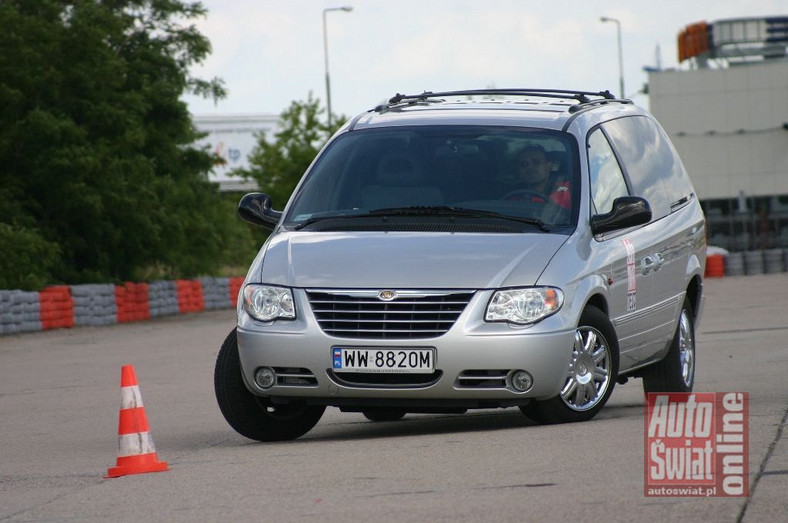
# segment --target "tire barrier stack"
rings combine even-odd
[[[15,290],[0,290],[0,335],[42,330],[42,326],[40,318],[40,304],[38,292]]]
[[[750,275],[763,274],[764,270],[764,256],[762,251],[746,251],[744,254],[745,274]]]
[[[768,274],[780,273],[785,271],[784,258],[783,249],[771,249],[764,251],[765,272]]]
[[[244,277],[228,278],[202,278],[193,280],[155,281],[149,283],[99,284],[87,284],[67,286],[51,286],[39,291],[0,290],[0,335],[13,334],[79,326],[98,326],[140,321],[155,317],[234,307],[244,279]]]
[[[231,299],[235,304],[236,300],[240,298],[239,295],[242,286],[245,279],[244,277],[235,277],[229,279],[229,285],[230,289],[229,290]]]
[[[177,291],[175,281],[157,280],[150,283],[148,288],[149,308],[151,317],[155,317],[169,315],[175,315],[179,313]]]
[[[39,292],[40,310],[40,318],[42,325],[42,329],[66,328],[75,326],[74,309],[74,303],[69,286],[50,286]]]
[[[113,324],[117,322],[117,307],[115,286],[111,284],[85,284],[71,286],[71,292],[74,302],[75,325],[96,326]]]
[[[727,252],[721,253],[719,248],[712,252],[707,252],[705,277],[712,277],[751,275],[783,273],[788,269],[788,249],[781,248],[751,251]]]
[[[728,255],[725,260],[726,276],[737,276],[745,274],[744,263],[744,256],[742,252],[733,252]]]
[[[145,320],[150,318],[150,312],[147,283],[134,283],[128,282],[121,286],[115,286],[115,296],[117,307],[117,321],[120,323]]]
[[[227,298],[230,294],[229,278],[207,278],[200,278],[200,282],[202,287],[204,307],[206,310],[226,308]]]
[[[176,286],[179,312],[182,313],[199,311],[204,309],[204,299],[200,280],[176,280]]]

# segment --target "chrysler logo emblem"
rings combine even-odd
[[[378,296],[379,300],[384,301],[390,301],[396,298],[398,296],[397,295],[396,291],[390,290],[383,290],[378,293]]]

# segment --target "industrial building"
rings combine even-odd
[[[688,26],[678,35],[679,69],[649,71],[648,86],[650,109],[668,133],[690,174],[707,217],[709,243],[733,251],[742,251],[788,247],[788,53],[788,16],[780,17],[727,19],[710,23],[700,22]]]

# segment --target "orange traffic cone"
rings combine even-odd
[[[124,475],[163,471],[168,470],[167,462],[159,461],[154,446],[134,369],[133,365],[126,365],[122,367],[121,384],[121,393],[122,399],[119,417],[118,442],[118,454],[116,466],[109,469],[105,478],[119,477]]]

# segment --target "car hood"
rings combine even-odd
[[[260,275],[263,283],[306,288],[490,288],[533,285],[559,247],[567,240],[565,235],[540,233],[496,234],[387,232],[309,232],[282,232],[269,239],[262,257],[258,255],[249,275]]]

